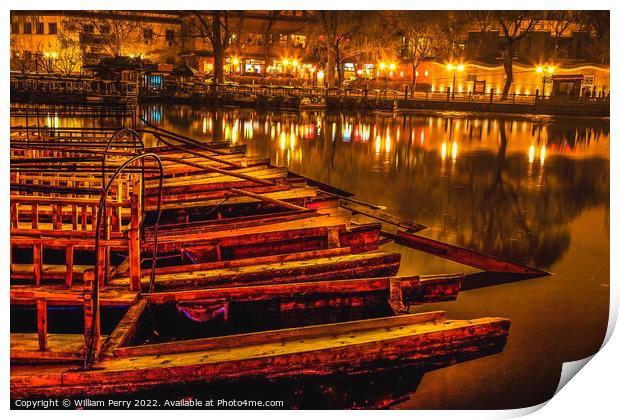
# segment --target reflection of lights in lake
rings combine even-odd
[[[336,125],[336,123],[332,123],[332,141],[335,141]]]
[[[378,154],[380,153],[381,145],[381,140],[380,136],[377,135],[375,141],[375,150],[376,154]]]
[[[421,133],[420,144],[423,145],[424,143],[425,136],[425,132],[423,130]]]
[[[444,161],[447,155],[447,143],[444,141],[441,146],[441,159]]]
[[[541,165],[544,165],[546,153],[546,147],[544,145],[541,147],[540,154],[540,161]]]
[[[280,136],[280,148],[281,150],[285,150],[286,146],[286,136],[284,132],[282,132]]]
[[[253,137],[253,125],[251,121],[245,121],[244,124],[244,138],[248,139],[252,139]]]
[[[531,145],[529,149],[529,163],[533,163],[535,156],[535,146],[533,145]]]
[[[387,135],[386,133],[386,137],[385,144],[386,152],[389,153],[391,148],[391,139],[388,131]]]
[[[203,119],[202,130],[203,134],[205,134],[207,129],[207,119],[205,116]]]
[[[350,142],[351,138],[351,124],[347,122],[343,128],[343,141],[346,142]]]
[[[290,139],[290,148],[291,150],[295,148],[296,136],[296,134],[292,131],[291,130]]]
[[[455,141],[453,141],[452,146],[452,155],[451,153],[452,160],[456,160],[457,156],[457,147],[458,149],[457,142]]]
[[[231,138],[232,144],[236,144],[238,137],[238,128],[237,124],[235,124],[232,129],[232,134]]]

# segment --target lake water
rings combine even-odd
[[[236,109],[212,110],[186,106],[151,106],[141,111],[144,116],[157,125],[204,141],[221,140],[247,144],[250,155],[270,156],[273,165],[288,166],[291,171],[355,194],[357,199],[385,206],[387,211],[429,226],[419,234],[529,264],[554,273],[555,275],[461,292],[457,301],[416,307],[415,311],[445,310],[451,320],[500,315],[513,321],[504,352],[416,376],[405,371],[384,377],[333,380],[329,385],[319,383],[316,399],[303,383],[293,386],[302,402],[294,405],[302,408],[356,406],[373,406],[385,395],[393,408],[446,409],[517,408],[542,403],[554,394],[564,362],[588,357],[600,348],[607,326],[609,295],[609,199],[610,191],[609,120],[527,116],[472,115],[456,113],[369,114],[312,112],[289,113]],[[472,273],[474,269],[390,243],[382,248],[402,253],[401,275],[463,272]],[[59,120],[59,125],[119,125],[114,121]],[[277,400],[283,387],[261,384],[260,394]],[[238,393],[251,386],[235,388]]]

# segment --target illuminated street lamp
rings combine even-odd
[[[540,66],[536,68],[536,72],[540,74],[541,74],[541,80],[542,86],[541,97],[543,97],[544,99],[545,93],[545,87],[546,85],[550,80],[551,75],[553,74],[555,70],[553,66]]]
[[[49,73],[53,73],[54,67],[54,62],[57,58],[58,56],[57,52],[53,51],[47,51],[43,54],[45,58],[44,67],[44,69]]]
[[[448,71],[452,71],[453,73],[453,77],[452,90],[451,95],[453,100],[454,99],[455,91],[456,72],[461,72],[465,69],[463,64],[454,65],[452,64],[448,64],[447,67]]]
[[[239,73],[240,73],[239,63],[239,59],[237,57],[233,57],[232,60],[232,71],[231,73],[235,75]]]

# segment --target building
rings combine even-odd
[[[80,11],[11,11],[11,71],[42,72],[79,73],[82,66],[97,64],[103,57],[122,56],[146,58],[157,63],[175,63],[179,58],[182,47],[181,20],[177,14],[165,12]]]
[[[11,11],[11,71],[78,73],[83,67],[97,65],[103,58],[116,56],[139,57],[160,66],[150,77],[150,84],[161,84],[163,76],[177,74],[179,69],[208,79],[213,74],[214,60],[213,46],[205,34],[200,18],[195,12],[151,11]],[[229,78],[250,83],[266,78],[275,83],[315,83],[326,67],[315,48],[322,35],[317,13],[310,11],[267,11],[220,11],[225,17],[226,27],[223,33],[227,38],[224,61],[224,73]],[[515,57],[514,81],[511,94],[534,94],[552,87],[544,85],[563,82],[543,78],[535,71],[540,65],[556,69],[555,75],[571,76],[570,80],[580,80],[579,89],[588,86],[609,89],[609,66],[597,64],[605,58],[598,57],[590,36],[577,25],[568,25],[558,34],[556,21],[541,21],[536,30],[527,34],[520,42]],[[499,30],[490,28],[485,31],[474,30],[466,24],[456,36],[455,56],[466,69],[457,74],[447,68],[448,60],[441,56],[430,57],[417,68],[416,89],[443,91],[453,85],[456,92],[501,90],[505,80],[502,56],[506,41]],[[413,70],[404,50],[392,58],[382,56],[379,48],[342,63],[341,76],[353,86],[374,88],[402,88],[412,83]],[[362,42],[369,35],[365,33],[353,41]],[[557,87],[554,91],[559,92],[566,88]],[[401,44],[408,45],[404,37]],[[572,90],[578,89],[575,81]],[[201,16],[208,20],[206,13]]]

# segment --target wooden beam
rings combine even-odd
[[[340,206],[355,213],[357,213],[397,226],[412,232],[419,231],[426,228],[427,226],[417,223],[407,219],[392,215],[384,211],[371,208],[368,206],[363,205],[356,202],[348,201],[341,201]]]
[[[397,233],[396,242],[414,249],[487,271],[492,272],[514,273],[539,275],[540,276],[551,275],[548,272],[516,263],[497,257],[448,244],[435,240],[410,233],[399,231]]]
[[[285,201],[269,197],[268,196],[236,188],[231,188],[230,191],[237,194],[243,195],[274,204],[292,210],[313,212],[315,210],[304,208],[306,207],[296,205]]]
[[[139,217],[139,198],[138,194],[132,194],[131,199],[131,220],[130,229],[128,234],[129,240],[129,250],[128,254],[130,283],[130,290],[135,291],[140,290],[140,284],[141,272],[140,268],[141,260],[140,234]]]
[[[45,351],[48,349],[47,336],[47,304],[46,300],[42,298],[38,298],[36,301],[37,313],[37,328],[39,347],[39,351]]]
[[[116,348],[128,345],[133,336],[136,332],[142,315],[148,307],[148,300],[145,298],[140,298],[138,302],[131,306],[113,331],[102,346],[102,358],[108,357],[113,353]]]

